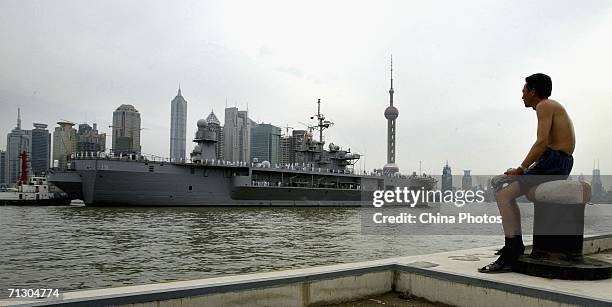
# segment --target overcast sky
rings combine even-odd
[[[257,121],[302,129],[316,111],[316,100],[321,97],[323,113],[336,123],[327,133],[325,139],[365,155],[366,169],[382,167],[386,161],[386,120],[382,114],[389,101],[389,57],[393,53],[395,102],[400,114],[397,123],[397,163],[404,174],[417,170],[421,159],[424,171],[438,175],[447,159],[455,175],[468,168],[475,174],[496,174],[520,164],[536,137],[536,112],[523,106],[520,95],[525,76],[537,72],[549,73],[553,80],[553,98],[564,104],[574,122],[577,138],[573,174],[590,174],[594,159],[600,159],[602,174],[612,174],[612,76],[612,2],[606,1],[232,1],[14,1],[0,0],[0,148],[6,148],[6,134],[15,126],[17,107],[21,108],[23,128],[31,129],[33,121],[48,123],[52,129],[60,118],[79,123],[97,123],[109,136],[113,110],[121,104],[133,104],[142,114],[142,152],[169,156],[170,102],[176,94],[179,82],[188,104],[188,152],[192,151],[197,119],[205,118],[212,109],[222,122],[225,104],[243,109],[248,105],[250,117]]]

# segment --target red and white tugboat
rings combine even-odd
[[[38,206],[61,205],[69,205],[71,200],[66,193],[60,192],[50,192],[46,177],[31,177],[28,182],[27,165],[27,154],[24,150],[20,155],[22,164],[21,167],[22,171],[19,180],[18,188],[9,188],[4,191],[0,191],[0,205],[8,205],[23,206],[27,205]]]

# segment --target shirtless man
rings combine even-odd
[[[518,258],[524,251],[521,233],[520,212],[515,199],[526,194],[532,196],[536,186],[546,181],[566,179],[569,175],[573,165],[573,154],[575,146],[575,137],[572,121],[564,108],[559,102],[549,99],[552,88],[552,82],[550,77],[544,74],[538,73],[525,78],[526,82],[522,91],[522,97],[525,107],[534,109],[537,114],[538,124],[536,141],[521,164],[516,168],[509,169],[503,174],[514,177],[510,184],[496,193],[496,199],[502,219],[502,223],[505,236],[505,246],[499,251],[500,256],[496,261],[480,269],[479,272],[486,273],[509,271]]]

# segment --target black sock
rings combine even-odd
[[[522,236],[523,235],[516,235],[514,238],[516,243],[518,246],[522,246],[523,245]]]

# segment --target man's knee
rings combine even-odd
[[[498,203],[505,203],[512,200],[512,199],[508,193],[506,193],[502,190],[495,192],[495,198]]]
[[[533,187],[525,194],[528,201],[533,202],[535,202],[535,193],[537,186]]]
[[[517,182],[515,182],[500,190],[495,193],[495,197],[497,202],[506,202],[511,201],[519,197],[520,195],[520,189]]]

